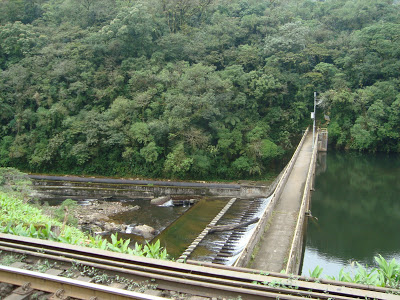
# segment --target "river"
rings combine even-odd
[[[374,266],[374,256],[381,254],[386,260],[394,258],[400,263],[400,155],[352,153],[331,151],[327,153],[319,153],[315,182],[315,190],[312,195],[312,202],[311,207],[312,215],[319,220],[309,219],[307,231],[302,272],[303,275],[309,276],[309,270],[313,270],[317,265],[323,268],[322,277],[326,275],[337,276],[342,268],[351,271],[351,264],[356,261],[364,265]]]

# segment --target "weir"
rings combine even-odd
[[[38,192],[47,197],[65,195],[69,198],[78,197],[84,195],[91,196],[101,194],[108,198],[120,196],[137,197],[148,199],[163,195],[201,195],[229,197],[233,197],[214,217],[209,219],[203,230],[200,229],[182,252],[178,261],[194,260],[241,267],[251,267],[267,271],[277,272],[298,273],[301,261],[303,238],[303,230],[311,196],[317,151],[326,151],[328,134],[326,130],[318,131],[314,141],[311,133],[307,129],[290,161],[274,183],[268,186],[252,186],[233,184],[222,184],[187,182],[151,181],[120,179],[31,175],[35,181]],[[209,233],[217,225],[221,227],[231,225],[232,229],[216,233]]]
[[[309,211],[309,205],[315,170],[316,157],[317,151],[327,151],[327,131],[323,130],[322,134],[318,131],[314,141],[311,134],[307,128],[292,158],[278,179],[272,194],[266,198],[258,198],[246,201],[253,204],[263,203],[255,208],[250,209],[250,205],[242,209],[242,214],[234,218],[229,218],[229,213],[233,208],[235,204],[229,204],[229,208],[221,211],[216,221],[211,222],[194,242],[190,245],[181,258],[181,260],[191,259],[240,267],[252,267],[261,270],[276,272],[286,271],[286,273],[299,274],[303,244],[306,215]],[[245,226],[222,234],[215,240],[209,233],[211,228],[217,224],[231,223],[236,224],[256,216],[260,219],[257,223]],[[195,256],[199,248],[206,248],[211,249],[210,254]]]
[[[196,259],[198,260],[226,265],[233,265],[247,244],[250,238],[256,229],[257,222],[240,227],[233,230],[214,233],[205,238],[198,246],[210,249],[213,249],[212,254],[205,257],[200,257]],[[231,213],[228,211],[220,223],[222,226],[230,224],[246,224],[247,221],[252,220],[259,220],[259,219],[264,211],[269,205],[271,197],[266,198],[257,198],[250,201],[247,199],[240,199],[237,203],[239,207],[244,207],[240,213],[235,212],[233,208]],[[196,255],[196,251],[194,251],[193,255]]]
[[[270,198],[240,199],[232,198],[225,206],[187,248],[177,261],[184,261],[189,258],[194,260],[227,265],[232,265],[247,243],[249,238],[255,230],[257,222],[270,201]],[[213,231],[218,227],[223,229],[220,231]],[[229,225],[238,225],[237,227]]]
[[[83,196],[97,196],[105,195],[110,197],[117,196],[152,198],[167,195],[186,195],[209,196],[244,197],[261,197],[271,192],[271,186],[267,185],[226,184],[212,183],[190,182],[159,181],[145,180],[119,179],[70,176],[28,175],[34,182],[39,197],[43,198],[47,198],[64,196],[68,198]]]

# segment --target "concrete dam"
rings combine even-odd
[[[149,199],[169,194],[173,198],[179,196],[202,196],[227,198],[226,204],[215,213],[214,217],[209,219],[202,230],[186,245],[179,256],[178,261],[199,260],[208,263],[231,265],[238,267],[251,267],[267,271],[278,272],[284,270],[288,273],[298,274],[300,265],[303,240],[303,228],[309,208],[317,150],[326,151],[327,132],[317,133],[314,142],[311,133],[307,130],[304,134],[292,158],[277,179],[271,185],[251,185],[162,181],[61,176],[29,175],[34,182],[38,195],[43,199],[62,198],[78,199],[84,197],[98,197],[105,200],[119,197]],[[222,231],[214,233],[217,228]],[[185,214],[179,218],[185,218]]]

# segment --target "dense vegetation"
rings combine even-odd
[[[330,139],[338,147],[366,151],[400,152],[400,83],[400,18],[399,3],[388,0],[184,0],[2,0],[0,4],[0,164],[38,172],[63,172],[137,175],[157,177],[226,178],[257,176],[265,172],[274,160],[291,148],[295,137],[308,124],[315,90],[323,101],[318,110],[323,122],[322,108],[330,117]]]

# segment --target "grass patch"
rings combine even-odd
[[[51,228],[58,227],[62,228],[62,223],[43,214],[40,209],[29,204],[24,201],[6,193],[0,192],[0,232],[36,237],[40,237],[39,236],[41,231],[43,233],[43,237],[46,236],[51,240]],[[85,239],[86,235],[76,228],[68,226],[64,228],[64,234],[67,233],[73,238],[78,239]]]

